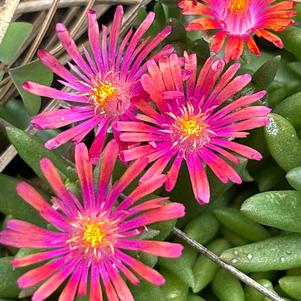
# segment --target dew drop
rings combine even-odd
[[[283,262],[285,261],[285,257],[281,256],[283,257],[280,257],[280,261]]]
[[[266,125],[266,129],[269,135],[273,136],[277,135],[277,134],[279,130],[279,129],[276,123],[271,116],[270,118],[269,116],[269,122],[267,126]]]
[[[60,207],[56,204],[53,204],[52,207],[53,209],[58,210],[59,208]]]
[[[249,260],[252,260],[253,256],[252,254],[248,254],[247,257]]]
[[[231,261],[232,264],[236,264],[238,261],[239,260],[235,258],[234,257]]]
[[[238,255],[238,251],[236,249],[234,252],[235,255]]]
[[[287,249],[286,254],[291,255],[292,253],[292,251],[288,250]]]

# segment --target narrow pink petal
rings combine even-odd
[[[75,269],[75,270],[69,280],[59,297],[58,301],[70,301],[75,299],[76,294],[80,279],[81,279],[82,272],[81,267],[79,264]]]
[[[76,145],[75,152],[75,164],[81,187],[82,195],[86,211],[87,210],[93,205],[95,201],[94,184],[94,180],[93,175],[92,166],[89,161],[89,157],[87,148],[86,147],[83,143],[79,143],[81,144]]]
[[[107,38],[108,30],[106,26],[104,25],[102,25],[102,37],[101,42],[102,48],[101,46],[102,53],[102,57],[105,70],[107,70],[109,69],[109,65],[107,51]]]
[[[78,296],[85,296],[87,293],[88,275],[89,276],[90,263],[88,262],[83,262],[82,265],[82,273],[81,278],[79,283],[78,292]]]
[[[42,252],[37,253],[20,258],[16,258],[11,261],[11,263],[15,268],[19,267],[23,267],[34,264],[39,263],[46,260],[50,259],[54,259],[54,258],[59,256],[64,255],[69,252],[69,250],[64,248],[62,249],[60,249]]]
[[[209,203],[210,196],[210,192],[208,180],[205,170],[202,163],[198,157],[199,156],[195,156],[191,155],[193,156],[187,156],[186,159],[192,186],[195,197],[199,204],[205,204]]]
[[[64,25],[60,23],[59,22],[56,26],[56,30],[58,37],[63,45],[65,50],[66,50],[73,60],[85,73],[90,75],[93,73],[89,66],[88,65],[82,57],[75,43],[70,34]]]
[[[162,75],[165,86],[165,89],[163,90],[171,90],[171,91],[175,90],[175,89],[172,72],[171,71],[169,57],[163,57],[159,59],[159,65],[160,71]],[[157,78],[153,78],[153,83],[156,83]]]
[[[226,115],[244,106],[248,105],[257,101],[264,97],[266,95],[266,91],[261,91],[251,95],[247,95],[240,98],[232,102],[214,113],[210,118],[210,120],[216,120],[220,118],[222,118]]]
[[[253,149],[245,145],[240,144],[233,141],[226,140],[215,138],[210,141],[214,144],[224,147],[237,153],[240,155],[250,159],[256,160],[260,160],[262,159],[262,155],[260,153]]]
[[[224,101],[228,99],[235,94],[240,91],[251,81],[252,77],[248,74],[246,74],[238,76],[229,83],[217,96],[215,102],[215,104],[220,104],[224,102]]]
[[[88,32],[89,40],[91,47],[92,53],[99,71],[103,70],[103,64],[101,55],[100,42],[99,44],[100,39],[99,34],[99,28],[97,20],[96,11],[92,10],[88,10]]]
[[[67,109],[62,109],[51,111],[41,113],[33,118],[31,122],[36,128],[41,129],[46,129],[59,128],[76,122],[85,120],[89,118],[93,117],[94,113],[93,108],[88,106],[86,107],[71,107]]]
[[[123,232],[132,229],[158,222],[160,222],[177,218],[182,217],[185,215],[185,208],[182,204],[178,203],[172,203],[168,204],[165,204],[160,207],[144,213],[124,223],[121,228]]]
[[[124,50],[125,50],[131,37],[133,33],[133,29],[131,28],[127,33],[123,39],[122,40],[118,50],[118,53],[115,64],[116,71],[120,72],[119,71],[122,64],[122,58],[124,54]]]
[[[111,280],[120,299],[121,300],[131,301],[135,301],[127,285],[124,280],[120,277],[119,273],[117,272],[115,268],[108,264],[106,266],[107,271],[108,269],[108,274],[111,279]]]
[[[125,150],[121,151],[121,156],[122,160],[127,162],[130,161],[134,160],[147,156],[155,151],[154,147],[153,147],[149,145],[143,145],[135,147]]]
[[[85,97],[80,95],[64,92],[60,90],[50,87],[42,85],[39,84],[34,82],[28,81],[27,81],[23,83],[22,87],[27,91],[33,94],[46,97],[69,101],[83,103],[89,103],[89,100]]]
[[[17,185],[16,189],[18,194],[29,204],[35,208],[40,214],[43,218],[52,224],[60,229],[65,230],[69,230],[70,228],[68,224],[68,221],[49,204],[35,189],[28,184],[24,182],[22,182]]]
[[[201,97],[201,93],[203,85],[207,76],[209,71],[210,71],[215,60],[215,58],[213,57],[209,57],[204,64],[199,74],[196,85],[193,97],[197,99],[200,99]]]
[[[147,62],[147,66],[148,72],[151,78],[156,80],[157,85],[156,87],[159,91],[163,91],[167,89],[165,89],[165,84],[163,80],[162,73],[157,64],[153,59],[152,59]]]
[[[97,265],[98,264],[94,262],[92,263],[91,272],[91,283],[90,287],[93,289],[90,289],[90,301],[101,301],[103,300],[102,291],[100,284],[99,277],[99,270]]]
[[[163,183],[166,181],[166,177],[163,175],[159,175],[161,176],[154,177],[140,185],[125,198],[120,204],[117,209],[118,210],[125,210],[139,200],[145,196],[150,194],[163,185]]]
[[[103,201],[106,196],[109,182],[110,181],[117,157],[118,156],[119,148],[118,144],[115,140],[111,140],[107,145],[104,151],[103,157],[102,158],[101,165],[98,182],[98,193],[97,202],[99,205],[101,201]]]
[[[116,292],[114,287],[109,277],[109,273],[105,267],[104,263],[102,264],[101,264],[99,268],[100,270],[100,275],[102,279],[104,288],[105,288],[106,295],[109,301],[119,301],[119,299]],[[114,264],[115,264],[117,265],[118,264],[114,262]]]
[[[217,135],[220,133],[229,133],[233,131],[240,131],[253,129],[261,127],[268,124],[268,117],[266,116],[262,116],[264,117],[255,117],[251,119],[238,122],[226,126],[216,127],[218,128],[212,127],[212,129]]]
[[[188,73],[189,76],[187,80],[186,81],[186,99],[190,99],[194,94],[195,85],[196,77],[197,63],[197,59],[196,54],[187,55],[189,54],[186,52],[184,52],[185,66],[184,64],[185,69]]]
[[[74,261],[70,263],[69,263],[63,268],[59,271],[53,275],[38,288],[35,292],[32,297],[32,301],[42,301],[44,300],[52,294],[69,276],[73,271],[75,267],[74,266],[75,262]],[[69,298],[68,300],[73,301],[73,298]]]
[[[99,122],[99,118],[100,117],[96,116],[86,121],[57,135],[57,136],[45,143],[45,147],[49,149],[55,149],[73,139],[74,140],[84,132],[86,136],[86,134],[96,127]]]
[[[133,59],[132,55],[138,44],[145,33],[151,25],[154,19],[155,15],[152,11],[151,13],[148,14],[144,20],[140,25],[133,35],[130,41],[124,56],[122,68],[121,66],[121,73],[123,74],[127,74],[127,70],[128,70],[131,64]]]
[[[142,183],[146,181],[155,176],[157,176],[161,174],[164,170],[170,161],[172,157],[174,154],[174,152],[170,151],[172,152],[168,153],[157,160],[152,164],[152,165],[144,174],[140,179],[139,181]]]
[[[216,54],[217,54],[222,50],[225,40],[227,36],[226,32],[222,31],[219,31],[215,36],[210,46],[210,50]]]
[[[212,139],[209,144],[208,142],[205,147],[209,148],[217,153],[221,154],[223,156],[230,161],[234,162],[235,164],[239,164],[240,162],[239,158],[231,153],[230,153],[224,149],[212,143]]]
[[[120,251],[121,250],[117,250],[116,253],[117,257],[118,257],[127,265],[143,278],[155,285],[163,285],[165,282],[165,280],[161,274],[155,270],[148,266],[133,258],[125,253]]]
[[[18,282],[19,287],[24,288],[32,286],[46,279],[57,271],[63,267],[67,257],[63,257],[36,268],[33,269],[27,272],[20,277],[17,282]]]
[[[96,135],[89,151],[90,161],[91,159],[92,164],[97,164],[99,160],[100,156],[102,152],[106,137],[107,137],[107,131],[110,120],[108,119],[103,118],[103,119],[98,126],[98,131]]]
[[[45,65],[52,71],[68,82],[75,86],[78,90],[82,92],[87,91],[87,87],[81,83],[80,83],[79,79],[75,76],[57,60],[54,56],[50,54],[47,50],[39,49],[37,52],[37,54],[42,63]]]
[[[165,242],[158,241],[144,240],[133,240],[121,239],[116,243],[117,247],[128,250],[142,251],[143,252],[158,256],[171,258],[175,258],[181,256],[183,248],[181,244]]]
[[[141,212],[151,210],[149,209],[154,209],[162,207],[163,204],[169,200],[169,197],[159,197],[161,198],[157,198],[147,201],[146,201],[127,210],[128,214],[127,217],[134,215]]]
[[[115,60],[116,56],[116,52],[117,46],[119,40],[119,36],[122,22],[123,14],[123,7],[120,5],[118,5],[115,11],[115,13],[112,24],[110,34],[109,54],[109,58],[111,65],[114,65]]]
[[[145,133],[152,132],[158,134],[160,133],[157,128],[140,122],[130,121],[119,121],[114,124],[115,129],[119,131],[134,132],[147,132]]]
[[[167,174],[167,180],[165,185],[165,189],[168,191],[171,191],[174,187],[176,183],[181,166],[183,158],[183,153],[178,153],[172,164],[172,165]]]
[[[77,216],[77,208],[75,205],[73,198],[71,197],[69,192],[64,185],[63,181],[62,181],[61,177],[53,164],[49,159],[45,158],[43,158],[40,162],[40,167],[42,172],[56,194],[65,204],[64,208],[66,208],[68,213],[71,217]]]
[[[108,196],[106,203],[106,207],[111,207],[117,199],[120,194],[131,184],[146,167],[148,163],[148,159],[145,157],[137,160],[131,165],[127,169],[117,182],[113,185]]]
[[[225,88],[235,75],[239,69],[240,68],[240,64],[236,63],[237,64],[232,64],[224,73],[221,77],[213,90],[210,94],[206,103],[205,109],[207,109],[215,104],[215,99],[220,92]]]
[[[119,260],[115,260],[114,263],[117,267],[131,283],[135,285],[139,284],[139,279],[120,261]]]
[[[122,133],[120,136],[120,140],[126,142],[142,142],[161,141],[166,141],[170,140],[168,136],[166,135],[158,135],[151,133]]]
[[[162,120],[162,118],[160,114],[146,101],[140,98],[136,98],[131,101],[135,106],[136,107],[147,116],[151,117],[155,120]]]
[[[236,171],[227,163],[207,148],[202,154],[202,158],[209,166],[219,179],[224,183],[228,181],[228,179],[235,183],[240,184],[242,181],[240,177]]]

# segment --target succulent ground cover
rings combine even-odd
[[[290,1],[213,0],[191,1],[156,0],[147,2],[126,1],[124,7],[89,1],[86,6],[62,7],[55,0],[38,16],[30,2],[6,1],[6,10],[15,3],[8,26],[1,26],[6,33],[0,37],[0,221],[0,301],[19,300],[36,300],[236,301],[301,300],[301,27],[301,4]],[[64,22],[73,24],[69,35]],[[55,31],[60,39],[55,41]]]

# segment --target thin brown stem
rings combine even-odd
[[[198,252],[207,257],[220,267],[226,270],[246,284],[251,287],[252,287],[273,301],[285,301],[281,298],[276,294],[268,290],[268,289],[261,285],[257,282],[234,267],[222,261],[219,257],[204,246],[196,241],[187,236],[184,232],[177,228],[173,228],[173,233],[178,237],[196,249]]]

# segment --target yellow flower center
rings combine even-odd
[[[88,247],[95,248],[96,248],[101,244],[103,243],[103,240],[106,235],[105,231],[103,230],[99,224],[93,223],[87,223],[85,226],[83,233],[83,239]]]
[[[110,98],[115,96],[117,95],[117,91],[116,87],[114,87],[112,83],[106,80],[104,81],[98,82],[94,82],[94,87],[90,92],[90,96],[94,102],[95,106],[103,108],[107,103]]]
[[[183,136],[195,137],[200,135],[204,128],[204,124],[195,120],[191,119],[189,120],[181,120],[180,123],[180,127],[183,133]]]
[[[248,0],[230,0],[230,4],[229,7],[232,12],[239,11],[237,12],[241,12],[245,11],[246,8],[248,4]]]

